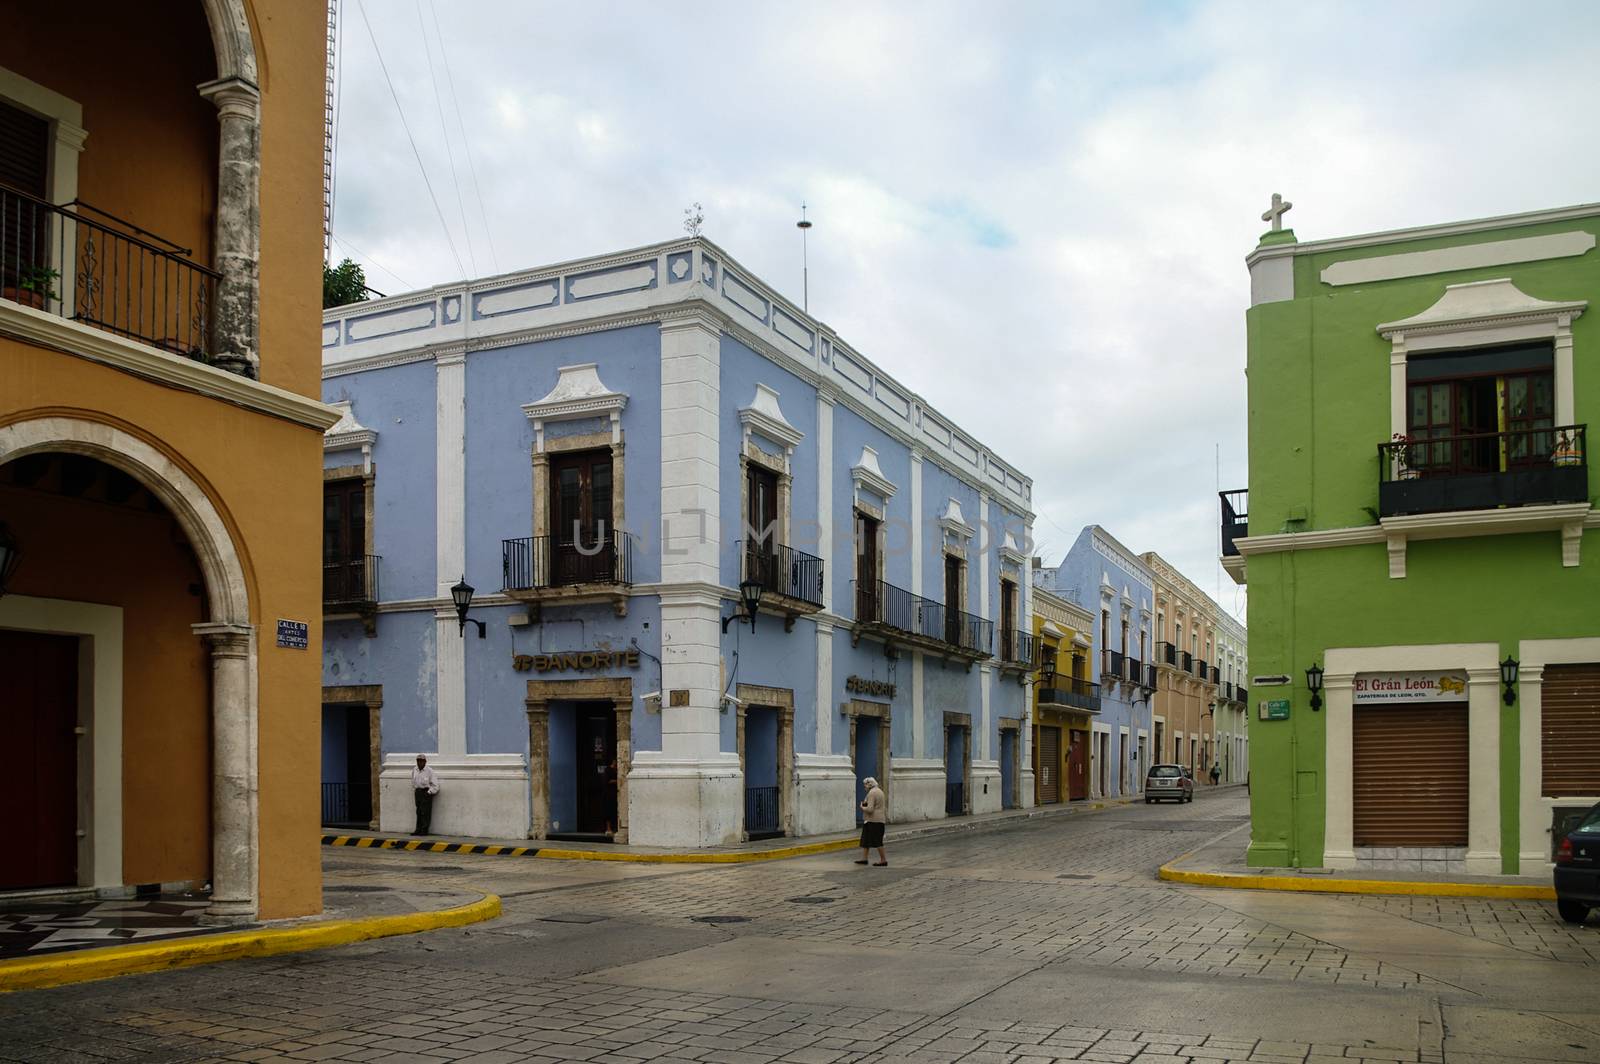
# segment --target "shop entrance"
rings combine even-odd
[[[1057,804],[1061,798],[1060,775],[1060,756],[1061,728],[1052,726],[1039,726],[1035,768],[1040,804]]]
[[[779,757],[779,710],[773,707],[751,706],[745,711],[744,738],[745,807],[745,830],[748,838],[753,840],[783,836],[780,814]]]
[[[575,708],[576,751],[574,756],[576,809],[575,826],[579,835],[611,837],[615,833],[617,804],[616,721],[612,705],[605,703],[580,703]]]
[[[1000,731],[1000,764],[1002,809],[1011,809],[1017,806],[1015,791],[1016,780],[1015,761],[1017,754],[1018,731],[1011,729]]]
[[[864,780],[877,774],[881,748],[882,730],[878,719],[863,716],[856,723],[854,752],[858,799],[856,819],[858,825],[863,821],[863,814],[858,802],[865,797],[866,791]],[[885,781],[879,776],[879,786],[885,786]]]
[[[321,823],[326,826],[367,826],[372,819],[370,715],[367,705],[324,704],[322,715]]]
[[[77,884],[77,827],[78,789],[77,750],[79,641],[76,637],[0,630],[0,675],[6,676],[6,697],[0,704],[0,748],[7,752],[7,767],[0,775],[0,808],[5,808],[14,841],[0,849],[0,890],[68,886]]]
[[[1088,752],[1090,732],[1075,730],[1070,733],[1070,742],[1067,766],[1068,795],[1070,800],[1081,800],[1088,797]]]
[[[1382,704],[1353,707],[1353,841],[1355,846],[1461,847],[1467,845],[1469,817],[1469,726],[1466,705]]]

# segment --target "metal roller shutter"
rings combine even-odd
[[[1463,706],[1356,706],[1354,712],[1353,746],[1354,844],[1358,846],[1400,846],[1425,847],[1465,846],[1468,834],[1469,770],[1469,733],[1467,708]]]
[[[1542,794],[1547,797],[1570,796],[1591,796],[1600,794],[1600,664],[1547,665],[1544,672],[1541,704]]]
[[[1060,750],[1061,728],[1042,726],[1039,730],[1039,769],[1038,774],[1039,798],[1040,804],[1054,804],[1060,801]]]

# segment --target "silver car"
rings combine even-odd
[[[1192,801],[1194,794],[1194,781],[1184,766],[1173,764],[1152,765],[1146,777],[1145,798],[1146,804],[1159,800],[1174,800],[1180,802]]]

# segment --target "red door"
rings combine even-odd
[[[1089,733],[1075,730],[1069,733],[1071,738],[1068,762],[1068,782],[1069,800],[1088,798],[1087,768]]]
[[[20,889],[77,884],[77,698],[78,638],[0,630],[0,676],[5,676],[6,696],[0,700],[0,749],[5,751],[5,768],[0,773],[0,809],[5,809],[11,842],[0,847],[0,889]]]

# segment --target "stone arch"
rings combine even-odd
[[[192,628],[208,645],[211,657],[212,775],[212,882],[210,915],[220,921],[251,920],[258,910],[258,831],[259,783],[256,742],[258,649],[250,616],[250,596],[244,561],[221,514],[203,488],[171,457],[146,440],[113,425],[69,415],[47,415],[0,425],[0,464],[39,451],[67,452],[93,458],[126,472],[160,499],[182,528],[198,560],[204,578],[211,620]]]
[[[211,32],[216,59],[218,79],[238,78],[253,85],[258,84],[256,53],[245,0],[201,0]]]
[[[212,623],[250,626],[248,585],[243,564],[228,528],[208,495],[175,461],[148,442],[112,425],[68,416],[46,416],[0,426],[0,465],[33,452],[52,451],[78,454],[94,458],[128,473],[157,496],[178,521],[196,554],[205,580]]]

